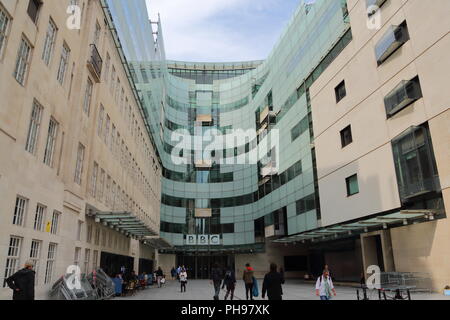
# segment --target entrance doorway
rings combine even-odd
[[[381,272],[385,272],[385,264],[383,254],[382,240],[381,235],[374,235],[372,236],[364,237],[364,248],[365,262],[366,266],[374,265],[379,266]]]
[[[183,255],[179,254],[181,255],[177,255],[177,266],[185,266],[188,274],[188,278],[193,279],[210,279],[212,269],[213,265],[217,263],[219,267],[223,270],[228,267],[234,268],[234,255],[195,255],[197,256],[189,255]]]
[[[113,254],[105,252],[101,253],[100,267],[109,275],[115,277],[116,274],[121,272],[121,268],[125,266],[125,273],[129,273],[134,270],[134,258],[130,257]]]

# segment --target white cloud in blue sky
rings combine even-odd
[[[161,16],[167,58],[174,60],[199,61],[205,62],[226,61],[241,61],[266,59],[301,0],[146,0],[149,11],[150,18],[155,21],[159,12]]]

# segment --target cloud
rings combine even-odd
[[[147,0],[150,18],[156,20],[159,12],[161,16],[166,52],[168,59],[192,61],[234,61],[257,60],[266,58],[270,52],[297,5],[300,0]]]

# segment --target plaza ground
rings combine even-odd
[[[134,296],[126,297],[115,298],[118,300],[206,300],[212,300],[214,292],[213,286],[206,280],[192,280],[188,282],[186,293],[181,293],[179,283],[176,281],[169,280],[161,289],[155,285],[142,291],[138,291]],[[316,300],[319,298],[315,296],[315,288],[313,283],[306,283],[296,280],[289,280],[283,287],[284,295],[283,300]],[[356,289],[350,286],[336,286],[337,294],[336,300],[357,300],[356,293]],[[433,293],[412,293],[412,300],[450,300],[450,297],[446,297],[441,294]],[[245,291],[243,281],[238,281],[235,292],[235,300],[245,300]],[[225,292],[221,290],[220,299],[224,300]],[[371,300],[377,300],[378,298],[376,294],[372,295]],[[259,280],[258,283],[261,291],[262,280]],[[255,300],[262,300],[261,295]]]

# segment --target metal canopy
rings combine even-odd
[[[144,244],[148,245],[156,249],[170,249],[174,247],[165,239],[161,237],[155,236],[157,237],[145,237],[143,241],[144,241]]]
[[[157,233],[149,227],[137,217],[132,215],[130,212],[95,212],[91,215],[95,216],[96,222],[100,222],[124,234],[135,237],[140,238],[157,235]]]
[[[400,225],[408,225],[411,223],[423,222],[433,220],[435,216],[439,213],[434,210],[406,210],[384,215],[363,219],[356,222],[354,221],[337,225],[319,228],[295,235],[271,241],[275,243],[290,243],[311,241],[320,240],[331,240],[351,235],[355,235],[372,231],[386,229],[396,227]]]

